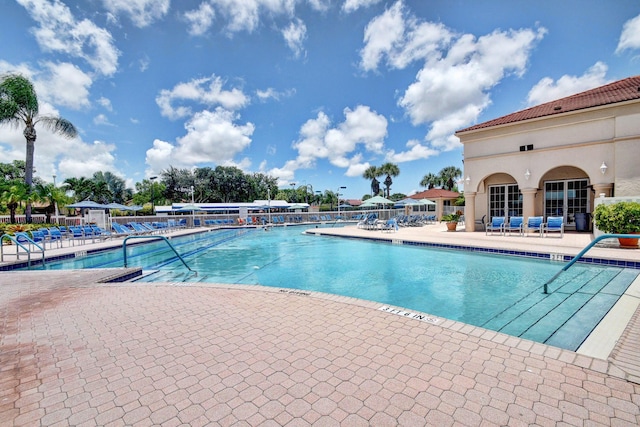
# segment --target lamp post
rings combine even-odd
[[[155,201],[154,186],[154,182],[157,178],[157,176],[154,176],[149,178],[151,182],[151,190],[152,210],[152,215],[156,216],[155,215]]]
[[[58,217],[59,213],[58,209],[57,200],[54,199],[55,217],[55,223],[58,224]],[[53,178],[53,187],[52,196],[55,197],[55,196],[53,193],[54,190],[55,192],[56,184],[56,176],[54,173]]]
[[[342,189],[346,189],[346,186],[340,186],[339,188],[338,186],[337,197],[337,206],[338,218],[340,215],[340,199],[339,201],[340,195],[340,190]]]
[[[292,202],[296,202],[295,195],[295,186],[296,184],[292,182],[291,184],[290,182],[290,184],[292,188]]]
[[[270,189],[268,186],[267,190],[268,196],[268,203],[267,207],[268,211],[268,221],[269,225],[271,223],[270,212]]]

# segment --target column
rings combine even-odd
[[[470,232],[475,231],[475,204],[476,192],[464,191],[465,201],[465,231]]]
[[[603,183],[601,184],[593,184],[593,188],[595,193],[595,198],[600,197],[600,194],[603,193],[605,194],[605,197],[611,197],[612,192],[613,188],[613,184],[611,183]]]
[[[536,216],[535,209],[535,197],[538,192],[538,188],[524,188],[520,190],[523,196],[523,214],[525,225],[527,221],[527,217]]]

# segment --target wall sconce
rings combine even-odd
[[[526,180],[530,180],[529,179],[531,175],[531,173],[529,169],[527,168],[525,173],[524,176]]]
[[[467,176],[465,180],[465,182],[468,186],[470,184],[471,180],[470,176]]]
[[[608,168],[604,161],[603,161],[600,167],[601,172],[603,175],[607,172],[606,171]]]

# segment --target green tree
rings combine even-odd
[[[441,179],[439,176],[432,173],[429,173],[424,176],[420,182],[420,186],[427,187],[428,189],[432,189],[435,187],[442,185]]]
[[[397,177],[400,173],[400,169],[396,164],[390,163],[384,163],[380,168],[381,174],[387,174],[384,182],[386,189],[386,197],[389,198],[391,193],[390,192],[392,183],[393,183],[392,177]]]
[[[439,173],[439,177],[444,187],[448,190],[453,190],[453,189],[458,178],[462,175],[462,171],[457,167],[453,166],[449,166],[442,169]]]
[[[39,104],[35,90],[31,82],[23,76],[15,74],[10,74],[0,77],[0,125],[9,124],[16,127],[24,125],[23,134],[26,140],[25,181],[27,190],[30,194],[33,181],[33,172],[35,143],[37,136],[35,127],[39,122],[46,128],[65,137],[74,138],[77,134],[77,130],[71,122],[59,117],[39,115]],[[31,223],[31,203],[27,202],[26,212],[26,222]]]
[[[380,184],[377,178],[384,174],[379,168],[375,166],[371,166],[367,168],[363,174],[363,178],[371,180],[371,192],[372,196],[378,195],[380,191]]]
[[[73,177],[66,179],[63,184],[63,187],[72,192],[75,201],[80,201],[91,198],[92,194],[93,194],[92,181],[84,177],[77,178]]]
[[[100,171],[99,172],[95,172],[92,179],[95,182],[93,183],[102,182],[106,183],[107,188],[111,195],[111,199],[106,203],[114,202],[123,204],[127,200],[126,196],[127,194],[126,183],[123,179],[108,171],[104,172]]]
[[[16,213],[17,209],[20,205],[20,203],[27,200],[27,189],[25,183],[18,183],[13,185],[8,189],[2,192],[1,197],[2,203],[7,206],[10,214],[10,222],[14,224],[16,223]]]
[[[51,215],[55,213],[55,208],[56,204],[61,205],[68,202],[69,198],[65,194],[64,189],[55,186],[52,184],[38,183],[34,185],[34,193],[38,201],[49,203],[44,210],[46,217],[46,222],[51,223]]]

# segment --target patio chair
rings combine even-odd
[[[512,232],[517,232],[521,237],[524,233],[524,218],[521,216],[514,216],[509,219],[509,223],[504,225],[504,230],[505,234],[511,235]]]
[[[483,215],[481,219],[476,219],[474,223],[477,229],[478,228],[484,230],[485,230],[485,223],[486,215]]]
[[[68,229],[69,234],[69,238],[74,246],[76,241],[81,241],[82,244],[84,244],[86,240],[86,237],[84,232],[82,228],[78,226],[69,226]]]
[[[542,237],[544,237],[546,233],[553,232],[559,232],[562,239],[564,232],[564,219],[561,215],[557,217],[548,217],[546,224],[543,225],[542,232]]]
[[[390,218],[392,219],[387,220],[381,227],[382,232],[393,232],[398,231],[398,226],[397,222],[395,218]]]
[[[542,233],[544,225],[543,222],[543,216],[535,216],[531,217],[528,217],[526,226],[525,227],[525,232],[527,236],[532,231],[537,232],[538,236],[542,237]]]
[[[492,235],[494,231],[498,231],[499,234],[504,234],[505,223],[506,219],[505,217],[493,217],[491,223],[490,223],[486,225],[485,233],[487,236],[490,232]]]

